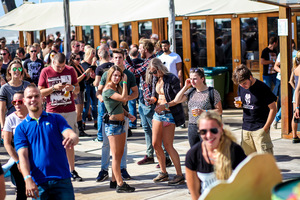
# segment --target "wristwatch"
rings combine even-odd
[[[56,89],[55,90],[54,85],[52,85],[52,90],[53,92],[57,90]]]

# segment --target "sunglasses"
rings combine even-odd
[[[15,67],[11,69],[14,71],[14,72],[18,70],[21,72],[23,71],[23,68],[21,67],[17,67],[19,68]]]
[[[0,54],[0,55],[4,55],[4,56],[8,53],[4,53]]]
[[[19,100],[21,99],[17,100],[14,100],[11,102],[13,106],[18,105],[16,104],[22,105],[23,104],[23,100]]]
[[[219,132],[218,128],[213,128],[209,129],[202,129],[198,130],[198,133],[201,135],[207,135],[205,134],[209,131],[213,134],[217,134]]]
[[[155,74],[157,74],[157,70],[156,70],[152,72],[149,71],[149,73],[150,75]]]
[[[74,60],[79,61],[80,61],[80,58],[77,58]]]
[[[36,52],[38,51],[35,50],[30,51],[31,53]]]
[[[80,45],[76,45],[76,47],[80,47]]]

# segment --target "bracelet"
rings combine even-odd
[[[72,84],[73,88],[72,92],[74,92],[75,88],[74,84],[73,86]]]
[[[14,163],[18,164],[20,163],[20,162],[19,160]]]
[[[123,81],[123,85],[124,83],[127,84],[127,81]]]
[[[24,181],[29,178],[31,178],[31,175],[28,175],[24,177]]]
[[[165,104],[163,105],[165,105],[165,109],[168,110],[169,110],[169,104],[167,103]]]
[[[207,112],[208,112],[208,110],[204,110]]]
[[[84,71],[83,75],[86,76],[86,73]]]
[[[57,90],[56,89],[55,90],[54,85],[52,85],[52,90],[53,92]]]

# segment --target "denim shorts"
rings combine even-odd
[[[173,124],[175,124],[175,121],[171,113],[159,114],[155,112],[153,116],[153,120],[159,121],[161,122],[165,122]]]
[[[124,125],[110,124],[105,124],[105,133],[107,136],[120,135],[123,133],[125,133],[125,127]]]
[[[75,199],[74,194],[74,190],[70,178],[67,179],[61,179],[49,181],[43,183],[38,185],[39,195],[41,197],[37,198],[37,200],[54,199],[59,200],[63,200],[67,199],[69,200],[73,200]]]
[[[74,100],[76,105],[79,104],[84,104],[84,93],[85,92],[81,91],[77,94],[77,98]]]

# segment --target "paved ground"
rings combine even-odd
[[[76,153],[76,169],[80,175],[84,178],[84,182],[73,182],[75,190],[76,199],[140,199],[190,199],[186,185],[174,186],[167,186],[167,183],[154,184],[152,180],[158,174],[159,170],[155,168],[157,163],[153,164],[140,166],[136,164],[145,154],[145,147],[144,134],[142,128],[133,131],[133,137],[128,138],[128,172],[134,179],[127,182],[136,188],[136,192],[129,194],[119,194],[109,188],[109,181],[101,182],[95,182],[95,179],[100,169],[101,153],[102,143],[91,141],[96,135],[96,130],[92,128],[92,124],[88,124],[86,132],[94,136],[92,138],[82,137],[79,144],[75,147]],[[272,127],[271,134],[274,146],[274,151],[277,164],[281,171],[284,180],[295,178],[300,176],[300,144],[292,144],[291,140],[281,139],[280,133],[280,129],[275,130]],[[242,114],[241,110],[224,110],[223,119],[225,124],[229,126],[239,142],[241,132]],[[181,163],[184,171],[184,165],[185,155],[189,148],[187,137],[187,128],[176,128],[174,145],[180,155]],[[6,182],[7,200],[15,199],[14,191],[14,187],[11,183],[9,178],[6,178]],[[0,146],[0,161],[3,165],[8,159],[8,156],[3,146]],[[173,165],[167,169],[172,178],[175,174],[175,169]]]

